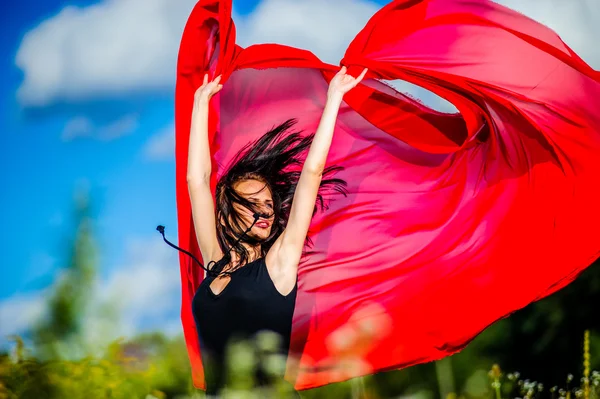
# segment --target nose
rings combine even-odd
[[[260,210],[260,214],[261,218],[268,219],[272,218],[273,216],[273,210],[266,206],[261,206]]]
[[[260,214],[259,212],[260,219],[258,220],[270,220],[273,216],[272,214],[267,211],[263,210],[262,209]]]

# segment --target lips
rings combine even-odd
[[[270,223],[269,222],[261,221],[262,222],[257,222],[256,225],[257,227],[265,229],[269,227],[270,225]]]

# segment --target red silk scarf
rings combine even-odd
[[[328,162],[346,168],[336,176],[348,181],[349,197],[331,197],[328,211],[316,213],[310,228],[314,254],[304,259],[299,268],[299,289],[293,325],[292,348],[299,358],[288,361],[288,378],[301,390],[362,375],[440,359],[458,351],[491,323],[565,286],[599,256],[600,240],[595,233],[600,222],[600,74],[585,63],[550,29],[518,13],[487,0],[395,0],[376,13],[349,46],[341,63],[355,76],[366,66],[370,70],[364,82],[346,95],[338,119]],[[231,19],[231,0],[201,0],[192,12],[182,37],[177,70],[176,103],[176,179],[179,245],[200,256],[194,231],[186,179],[188,144],[193,95],[207,71],[211,78],[223,73],[224,88],[212,101],[209,122],[209,137],[213,159],[212,187],[239,148],[287,119],[298,118],[298,128],[314,133],[323,109],[328,82],[340,67],[324,63],[308,51],[275,44],[254,45],[245,49],[235,44],[235,27]],[[204,273],[186,255],[181,254],[182,320],[196,387],[204,388],[204,376],[190,303]],[[402,79],[429,90],[453,103],[460,114],[439,113],[383,84],[380,80]]]

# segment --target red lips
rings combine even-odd
[[[270,226],[270,223],[266,221],[260,221],[262,222],[257,222],[256,225],[257,227],[266,229],[267,228]]]

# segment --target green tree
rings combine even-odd
[[[74,357],[81,356],[85,351],[84,342],[81,336],[83,317],[87,309],[96,273],[98,259],[96,245],[94,237],[92,208],[88,191],[84,188],[80,188],[76,191],[75,198],[74,220],[75,230],[74,237],[67,239],[69,254],[66,267],[61,272],[53,288],[48,303],[48,309],[46,317],[33,328],[32,337],[39,356],[43,359],[55,359],[63,357]]]

